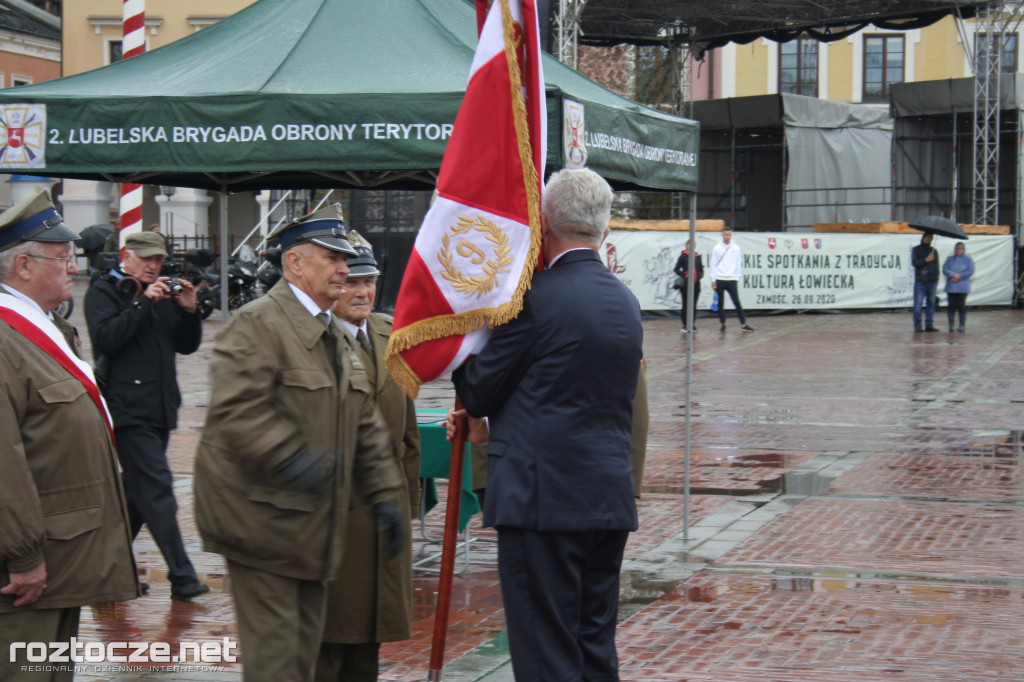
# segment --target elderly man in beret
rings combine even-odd
[[[210,590],[200,580],[186,552],[177,519],[177,506],[166,451],[171,431],[176,428],[181,398],[176,372],[176,354],[189,355],[198,349],[202,338],[201,319],[196,310],[196,294],[191,282],[159,276],[167,252],[163,237],[150,231],[127,235],[122,264],[95,278],[85,296],[84,311],[92,344],[97,374],[112,414],[133,538],[145,524],[166,561],[171,598],[187,601]]]
[[[210,368],[213,390],[195,467],[195,502],[198,525],[207,549],[225,556],[230,574],[246,681],[312,681],[323,629],[326,582],[340,578],[347,521],[354,484],[373,511],[376,528],[389,555],[394,555],[406,544],[408,509],[399,510],[398,492],[403,484],[392,459],[392,441],[377,409],[361,353],[330,312],[345,290],[349,259],[357,254],[346,238],[339,208],[333,205],[290,223],[272,236],[281,243],[283,278],[265,296],[242,307],[217,337]]]
[[[69,642],[78,632],[81,605],[131,599],[138,595],[125,502],[119,478],[110,417],[88,364],[81,359],[76,329],[51,311],[71,296],[72,276],[77,272],[71,243],[79,236],[64,224],[44,192],[0,214],[0,431],[3,435],[0,459],[0,679],[10,682],[73,679],[74,664],[30,665],[21,643]]]

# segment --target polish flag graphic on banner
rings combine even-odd
[[[437,378],[461,365],[485,344],[490,329],[511,320],[521,311],[522,297],[530,284],[540,253],[540,201],[546,152],[546,107],[536,8],[533,0],[493,0],[481,30],[467,89],[441,164],[436,195],[418,233],[397,298],[393,329],[385,364],[406,393],[415,398],[420,384]]]

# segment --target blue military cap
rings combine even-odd
[[[357,253],[356,257],[350,258],[347,262],[349,269],[349,278],[358,278],[376,276],[381,275],[370,243],[355,230],[350,230],[347,235],[347,239]]]
[[[336,203],[303,217],[295,219],[270,235],[267,241],[279,240],[282,253],[295,246],[304,243],[312,243],[330,250],[346,254],[353,257],[359,255],[346,238],[345,227],[340,204]]]
[[[52,203],[46,190],[42,189],[26,201],[16,204],[0,214],[0,252],[28,241],[47,242],[66,242],[78,240],[79,234],[66,225]]]

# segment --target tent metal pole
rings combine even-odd
[[[687,337],[685,372],[685,391],[684,408],[685,412],[684,439],[684,473],[683,540],[689,540],[690,475],[691,435],[691,385],[693,342],[693,328],[695,302],[694,297],[694,287],[689,285],[694,279],[696,256],[696,226],[697,192],[692,190],[690,198],[690,222],[687,245],[694,244],[688,259],[688,285],[685,290],[687,310],[686,326],[688,330]]]
[[[221,290],[220,295],[222,324],[227,324],[229,317],[228,301],[229,295],[228,258],[229,249],[227,220],[228,216],[228,210],[227,206],[228,196],[227,185],[222,183],[220,194],[219,222],[220,258],[220,270]]]

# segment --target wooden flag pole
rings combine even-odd
[[[465,447],[468,428],[467,418],[463,417],[455,420],[455,429],[450,458],[450,467],[441,563],[428,680],[432,682],[440,682],[444,658],[457,544],[464,465]],[[455,404],[455,411],[462,410],[462,404],[456,397]]]

